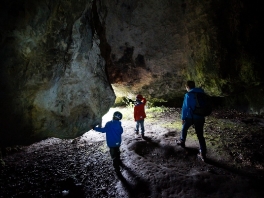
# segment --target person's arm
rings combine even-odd
[[[142,98],[142,103],[145,105],[147,101],[146,102],[146,98]]]
[[[184,97],[184,99],[182,107],[182,114],[181,115],[182,123],[184,123],[184,119],[185,120],[187,116],[188,106],[188,94],[186,93]]]
[[[127,98],[127,102],[130,103],[134,104],[135,106],[136,103],[137,102],[129,98]]]
[[[123,132],[123,127],[121,126],[120,131],[121,135]]]
[[[98,132],[105,133],[107,131],[108,123],[106,123],[105,127],[98,127],[96,126],[92,129]]]

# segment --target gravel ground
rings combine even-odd
[[[206,119],[205,130],[205,135],[208,148],[208,158],[206,162],[202,162],[197,158],[198,142],[193,129],[189,130],[185,150],[175,144],[175,139],[179,137],[180,128],[176,123],[180,123],[179,116],[180,109],[168,108],[163,111],[150,114],[145,122],[146,138],[135,137],[134,132],[135,123],[129,115],[122,120],[122,125],[124,129],[123,140],[121,148],[121,158],[124,164],[121,169],[122,176],[117,176],[114,171],[108,149],[105,142],[105,135],[92,130],[75,139],[67,140],[51,138],[26,146],[18,146],[4,149],[1,169],[0,184],[0,197],[6,198],[13,197],[125,197],[208,197],[264,197],[264,191],[262,186],[264,179],[263,163],[264,155],[263,117],[244,114],[234,111],[216,111]],[[110,110],[110,116],[115,109],[122,112],[126,109],[116,108]]]

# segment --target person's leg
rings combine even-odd
[[[186,141],[187,133],[187,132],[189,128],[193,123],[192,119],[186,119],[183,125],[182,124],[181,137],[180,138],[182,142],[185,142]]]
[[[204,158],[205,157],[206,157],[207,150],[206,145],[205,139],[203,133],[204,135],[203,127],[204,129],[204,124],[205,120],[203,119],[195,119],[194,121],[195,129],[199,143],[200,147],[200,151]]]
[[[135,131],[137,135],[139,131],[139,123],[140,125],[139,121],[136,121],[136,128]]]
[[[142,120],[140,120],[141,130],[141,135],[144,136],[145,129],[144,128],[144,119]]]
[[[110,154],[113,161],[113,165],[116,171],[120,171],[119,166],[121,161],[120,158],[120,152],[119,147],[110,147]]]

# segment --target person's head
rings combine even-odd
[[[114,112],[113,117],[114,120],[121,120],[122,118],[122,113],[118,112],[120,111],[115,111],[117,112]]]
[[[188,92],[190,89],[196,88],[195,87],[195,82],[193,81],[187,81],[185,86]]]
[[[143,98],[143,96],[139,94],[139,95],[136,96],[136,101],[141,101]]]

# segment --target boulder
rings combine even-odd
[[[92,6],[91,2],[82,0],[77,3],[73,1],[37,1],[6,1],[5,8],[1,14],[1,24],[4,24],[1,31],[1,46],[0,50],[1,58],[1,111],[0,115],[1,125],[1,132],[0,137],[2,145],[14,143],[19,144],[29,143],[49,137],[68,138],[75,138],[90,130],[92,125],[99,123],[102,117],[114,103],[115,97],[113,90],[107,79],[105,71],[105,61],[101,55],[99,46],[100,40],[93,27],[91,12]]]

